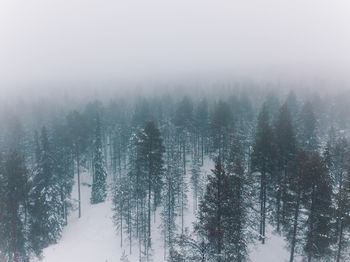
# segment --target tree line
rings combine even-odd
[[[77,208],[79,217],[84,215],[81,205],[80,188],[82,171],[92,176],[90,204],[102,203],[110,194],[113,206],[113,220],[120,238],[120,245],[129,247],[129,253],[137,252],[140,261],[151,261],[154,241],[152,236],[155,231],[161,230],[164,242],[164,261],[248,261],[249,255],[248,246],[258,241],[264,244],[267,240],[267,231],[272,230],[286,238],[291,262],[300,256],[308,261],[345,261],[348,255],[350,220],[350,179],[348,142],[344,131],[347,126],[342,110],[320,103],[320,98],[301,102],[292,91],[284,100],[271,94],[262,101],[255,97],[245,94],[216,98],[185,97],[178,99],[166,95],[152,98],[137,98],[134,102],[117,99],[105,105],[97,101],[70,112],[58,111],[46,119],[43,127],[29,127],[22,124],[17,116],[7,121],[7,131],[3,132],[0,177],[0,258],[6,261],[28,261],[34,256],[41,257],[43,249],[59,240],[70,210]],[[192,228],[186,227],[186,213],[190,204],[196,217]],[[209,161],[215,162],[212,172],[207,176],[202,172]],[[78,190],[77,195],[71,193],[75,182]],[[156,228],[156,221],[160,223],[161,228]]]

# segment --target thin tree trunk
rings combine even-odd
[[[297,198],[297,199],[294,216],[293,229],[292,241],[291,245],[290,262],[293,262],[294,260],[294,254],[296,243],[296,237],[298,222],[299,211],[300,199],[300,193],[299,191]]]
[[[277,193],[277,200],[276,198],[277,204],[277,215],[276,213],[277,219],[277,232],[280,232],[280,208],[281,204],[280,206],[281,198],[281,185],[280,180],[279,178],[278,185],[279,187]]]
[[[121,231],[120,245],[122,248],[123,244],[123,219],[121,211],[122,211],[122,206],[121,204],[120,216],[120,220],[121,228],[120,233]]]
[[[203,167],[204,163],[204,146],[203,135],[201,138],[201,164]]]
[[[217,248],[218,256],[218,262],[221,262],[221,258],[222,244],[221,225],[221,190],[221,179],[217,182],[219,182],[218,187],[218,207],[217,221],[218,225],[218,244]],[[222,172],[221,170],[220,172]],[[221,174],[220,175],[221,177]]]
[[[340,225],[340,229],[339,238],[338,245],[337,260],[335,261],[340,262],[341,256],[342,247],[343,237],[343,221],[341,218]]]
[[[80,157],[78,152],[77,154],[77,168],[78,184],[78,204],[79,214],[78,216],[80,219],[81,215],[81,198],[80,181]]]
[[[181,197],[181,232],[183,235],[184,231],[184,183],[186,175],[186,142],[184,137],[183,144],[183,167],[184,169],[182,182]]]
[[[263,222],[263,173],[261,173],[260,190],[260,217],[259,234],[259,239],[262,240],[262,236],[263,232],[262,228]]]
[[[308,242],[309,240],[308,247],[308,262],[311,262],[312,256],[312,252],[313,240],[312,242],[313,234],[313,226],[314,220],[313,222],[314,209],[313,211],[314,205],[314,195],[315,187],[313,184],[312,195],[311,209],[310,220],[310,232]]]
[[[262,233],[263,237],[262,240],[262,244],[265,244],[265,235],[266,219],[266,180],[265,182],[266,178],[264,173],[263,191],[263,218]]]
[[[287,190],[286,186],[287,176],[285,164],[282,174],[282,192],[282,223],[284,223],[285,222],[286,210],[287,209],[286,204],[286,194],[287,194],[286,190]]]

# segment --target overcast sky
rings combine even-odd
[[[9,87],[22,86],[29,88],[39,85],[55,86],[61,83],[100,82],[134,79],[158,79],[187,76],[213,76],[243,74],[254,76],[278,77],[291,76],[313,77],[317,76],[349,79],[350,75],[350,0],[234,0],[225,1],[217,0],[139,0],[0,0],[0,88],[3,92],[9,92]]]

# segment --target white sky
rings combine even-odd
[[[210,75],[214,77],[220,75],[241,73],[253,76],[260,75],[271,77],[287,75],[308,76],[324,76],[350,78],[350,0],[344,0],[184,0],[0,0],[0,89],[8,91],[9,87],[44,85],[48,83],[113,81],[119,79],[130,79],[180,77],[186,75]]]

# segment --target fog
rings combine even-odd
[[[189,0],[166,1],[150,0],[145,1],[73,0],[48,1],[44,0],[1,0],[0,5],[0,94],[4,95],[17,94],[24,91],[31,92],[39,90],[72,90],[78,87],[93,90],[108,86],[120,87],[143,85],[147,86],[186,80],[207,82],[208,78],[213,81],[224,79],[252,79],[258,81],[277,82],[292,81],[295,86],[305,82],[314,85],[336,88],[347,88],[349,81],[350,57],[350,2],[346,0],[292,0],[235,0],[227,1]]]

